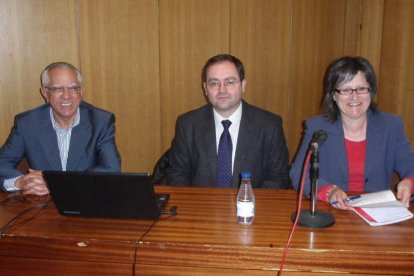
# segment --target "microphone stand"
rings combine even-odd
[[[301,211],[300,210],[298,224],[305,227],[316,228],[323,228],[328,227],[334,224],[335,220],[333,216],[329,213],[321,211],[316,211],[317,195],[317,189],[319,178],[319,159],[318,144],[314,143],[312,146],[312,165],[310,173],[311,181],[311,210],[306,209]],[[294,221],[296,217],[296,212],[292,214],[292,221]]]
[[[316,143],[313,147],[314,149],[312,155],[312,163],[310,175],[311,177],[311,207],[310,214],[315,217],[316,210],[315,212],[316,207],[317,197],[317,189],[319,178],[319,156],[318,147]]]

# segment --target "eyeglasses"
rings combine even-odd
[[[217,80],[211,80],[206,83],[206,85],[208,89],[213,91],[221,89],[220,88],[222,83],[223,83],[226,88],[230,90],[235,88],[237,84],[241,82],[240,80],[232,79],[226,79],[222,82],[221,81]]]
[[[354,91],[358,94],[366,94],[370,92],[370,88],[368,87],[359,87],[354,89],[350,88],[340,89],[335,89],[335,93],[336,92],[342,95],[351,95]]]
[[[75,94],[80,92],[81,87],[77,85],[75,86],[70,86],[66,87],[62,86],[46,87],[45,87],[46,89],[54,94],[58,95],[62,95],[63,94],[65,90],[67,90],[69,94]]]

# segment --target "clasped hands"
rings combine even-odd
[[[42,175],[41,171],[29,169],[27,174],[22,176],[17,179],[16,180],[14,184],[16,188],[20,189],[23,195],[29,194],[40,195],[44,195],[49,193],[46,183]]]

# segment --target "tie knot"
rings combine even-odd
[[[230,120],[224,120],[221,122],[225,130],[229,130],[228,129],[232,123]]]

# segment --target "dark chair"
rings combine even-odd
[[[168,149],[160,158],[157,162],[154,168],[152,175],[152,180],[153,184],[167,184],[166,169],[167,169],[169,165],[169,161],[168,156],[170,150]]]

